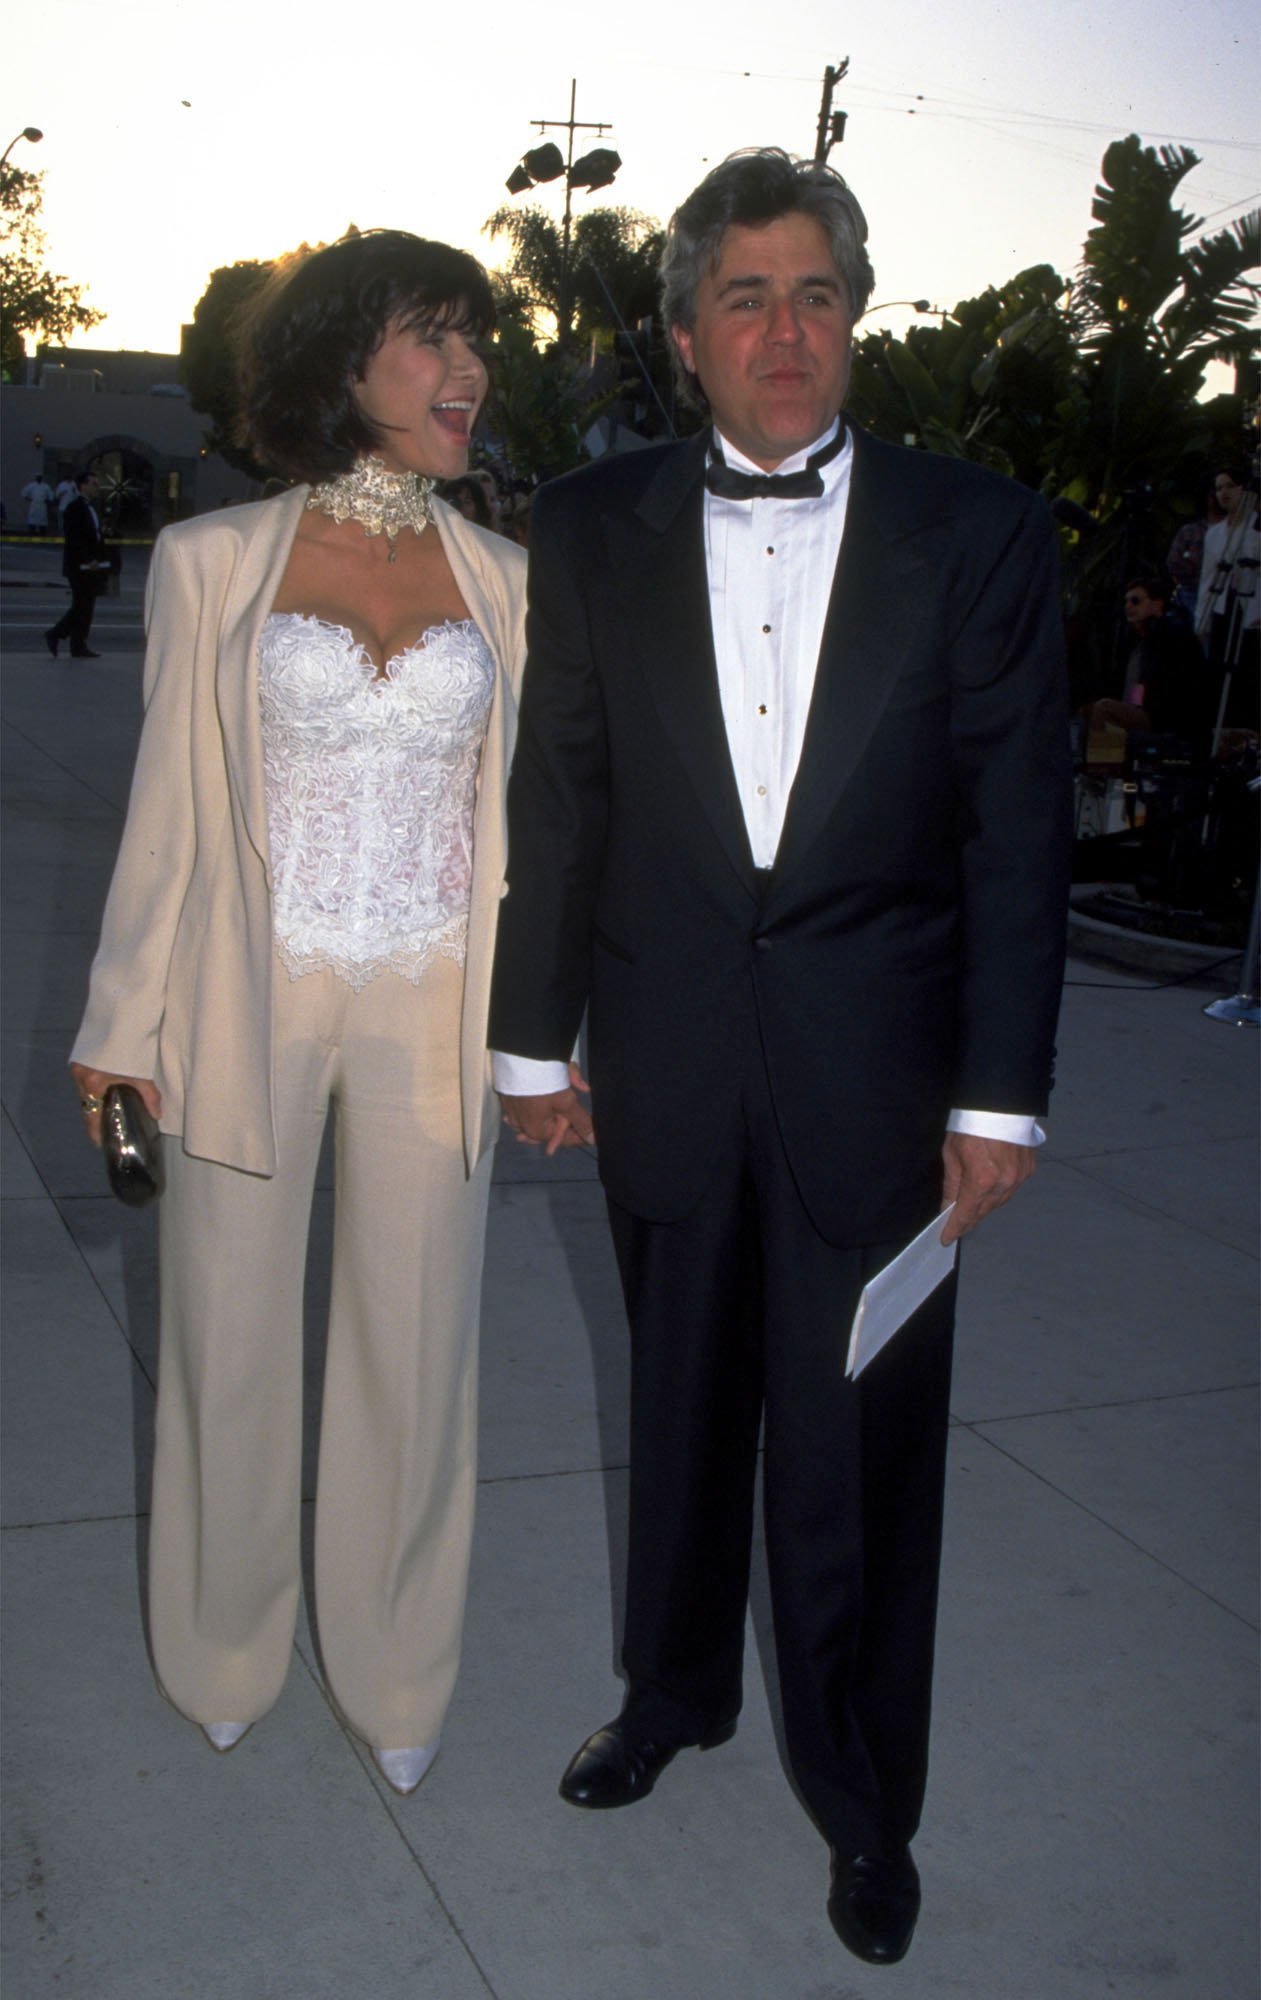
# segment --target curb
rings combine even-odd
[[[1226,991],[1232,990],[1231,969],[1242,958],[1242,945],[1230,950],[1135,932],[1069,908],[1068,955],[1088,964],[1107,966],[1165,981]]]

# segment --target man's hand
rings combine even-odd
[[[542,1144],[548,1158],[563,1148],[593,1144],[594,1128],[589,1108],[579,1094],[588,1095],[590,1088],[576,1063],[569,1063],[571,1084],[564,1090],[542,1095],[500,1095],[505,1121],[513,1130],[519,1143]]]
[[[956,1204],[942,1232],[942,1242],[947,1245],[971,1231],[985,1216],[1008,1201],[1017,1188],[1034,1173],[1036,1161],[1034,1148],[976,1135],[948,1132],[943,1147],[943,1205]]]

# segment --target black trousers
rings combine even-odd
[[[844,1854],[889,1852],[910,1841],[918,1825],[926,1781],[955,1287],[952,1276],[854,1383],[843,1377],[849,1331],[861,1286],[902,1244],[837,1247],[817,1234],[800,1200],[779,1137],[760,1051],[749,1068],[740,1138],[700,1205],[680,1222],[656,1225],[608,1204],[633,1337],[629,1560],[623,1657],[632,1700],[660,1730],[692,1741],[739,1710],[759,1427],[764,1427],[764,1515],[776,1651],[788,1752],[794,1779],[825,1838]]]
[[[69,639],[72,655],[80,653],[86,648],[100,585],[97,577],[71,581],[71,604],[61,619],[51,630],[50,636],[58,641]]]

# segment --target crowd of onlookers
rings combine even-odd
[[[1109,728],[1180,736],[1207,745],[1224,729],[1261,730],[1261,593],[1257,590],[1261,544],[1256,483],[1241,466],[1219,468],[1206,494],[1203,514],[1180,527],[1168,550],[1163,571],[1137,573],[1125,583],[1124,616],[1132,639],[1120,684],[1086,702],[1078,691],[1078,713],[1089,729]],[[520,482],[509,483],[484,466],[440,485],[440,494],[467,519],[526,546],[534,491]],[[67,477],[55,490],[40,472],[22,489],[29,535],[64,532],[66,508],[76,499],[77,484]]]
[[[21,497],[26,504],[26,530],[31,535],[42,536],[50,531],[64,532],[65,512],[78,495],[78,481],[72,477],[63,477],[54,490],[41,471],[21,489]]]
[[[1126,582],[1123,609],[1130,640],[1120,684],[1078,709],[1092,732],[1102,728],[1174,737],[1202,752],[1218,748],[1225,733],[1261,731],[1261,595],[1257,592],[1261,550],[1257,489],[1241,466],[1220,468],[1206,494],[1204,514],[1180,527],[1168,549],[1163,572],[1137,572]]]
[[[529,522],[533,496],[531,491],[521,486],[501,487],[491,470],[483,468],[442,483],[438,489],[441,495],[467,519],[480,526],[501,534],[523,546],[528,546]]]
[[[1215,475],[1201,516],[1178,529],[1160,571],[1132,572],[1122,598],[1126,635],[1106,681],[1087,700],[1080,685],[1075,696],[1074,736],[1081,772],[1079,839],[1099,841],[1098,878],[1083,868],[1075,879],[1133,882],[1140,902],[1162,904],[1185,920],[1191,912],[1235,922],[1257,874],[1257,827],[1251,790],[1261,739],[1261,635],[1258,575],[1261,546],[1256,485],[1240,467],[1226,466]],[[1140,835],[1124,862],[1113,840]]]
[[[523,545],[527,544],[533,492],[521,483],[502,484],[493,472],[484,468],[442,483],[437,490],[468,519]],[[25,531],[34,538],[64,531],[64,513],[79,491],[74,478],[63,478],[55,490],[40,471],[20,492],[26,507]]]

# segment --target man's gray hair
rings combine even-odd
[[[677,209],[669,222],[659,271],[663,318],[668,333],[676,324],[689,331],[694,324],[697,286],[704,275],[717,267],[724,233],[731,227],[759,227],[789,214],[802,213],[817,221],[827,237],[834,262],[846,285],[854,320],[860,318],[869,300],[875,276],[866,250],[867,222],[860,206],[841,174],[825,164],[793,157],[780,148],[747,148],[733,153],[713,169]],[[687,373],[674,349],[676,384],[690,400],[707,408],[694,377]]]

